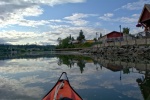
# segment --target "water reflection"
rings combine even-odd
[[[71,68],[73,67],[75,63],[76,63],[76,64],[80,69],[81,73],[83,73],[84,69],[86,63],[90,62],[94,62],[93,61],[90,57],[79,56],[78,54],[78,56],[72,55],[59,55],[57,56],[59,60],[58,63],[58,65],[62,66],[60,65],[64,64]]]
[[[137,79],[138,80],[136,80],[140,88],[142,94],[144,98],[144,100],[150,100],[150,72],[146,71],[145,76],[142,77]]]
[[[135,62],[129,62],[129,60],[124,61],[120,60],[118,61],[117,59],[117,61],[112,58],[113,59],[108,59],[104,57],[100,57],[94,56],[90,58],[91,57],[82,57],[73,55],[73,56],[66,55],[63,55],[59,56],[59,63],[64,64],[65,64],[71,68],[76,63],[77,65],[80,69],[81,73],[83,73],[85,66],[86,63],[94,63],[95,66],[96,64],[96,68],[97,72],[100,68],[101,71],[103,67],[108,69],[114,72],[118,72],[120,73],[119,76],[120,81],[122,78],[122,74],[138,73],[146,76],[145,77],[143,80],[143,78],[139,78],[136,80],[138,84],[143,95],[144,100],[149,100],[150,98],[150,64],[143,62],[145,63],[141,62],[136,62],[136,59],[131,60]],[[107,82],[100,86],[110,85],[109,83],[111,82]],[[113,86],[109,86],[109,88],[114,88]],[[131,95],[132,93],[134,91],[131,91]],[[124,83],[126,83],[125,81]],[[130,95],[129,93],[128,95]]]
[[[117,60],[112,57],[108,57],[94,56],[68,55],[48,55],[44,56],[40,55],[20,56],[15,55],[10,57],[0,58],[0,99],[7,100],[17,100],[15,99],[24,100],[39,100],[52,88],[59,76],[61,72],[66,71],[70,80],[70,82],[74,89],[86,100],[101,100],[99,99],[105,100],[109,99],[118,100],[120,99],[125,100],[144,100],[142,99],[148,100],[150,91],[149,83],[150,67],[149,63],[135,62],[136,60],[129,61],[127,60]],[[143,93],[143,98],[142,96]]]

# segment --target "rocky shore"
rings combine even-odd
[[[97,48],[99,47],[87,48],[79,51],[82,53],[91,54],[97,54],[109,56],[108,55],[123,56],[128,56],[126,57],[130,56],[134,56],[136,57],[140,56],[142,57],[150,60],[150,46],[148,45],[140,45],[142,46],[132,45],[133,46],[127,45],[129,46],[120,46],[122,47],[114,46],[103,47]]]

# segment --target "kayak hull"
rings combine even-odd
[[[66,72],[63,72],[60,77],[56,84],[55,85],[47,94],[43,99],[44,100],[83,100],[75,91],[71,86],[68,79],[67,74]]]

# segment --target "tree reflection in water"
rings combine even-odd
[[[142,94],[144,98],[144,100],[150,100],[150,71],[145,71],[145,77],[139,78],[136,80],[140,88]]]
[[[79,56],[73,55],[59,55],[57,56],[59,60],[58,63],[58,65],[60,65],[64,64],[71,68],[73,67],[76,62],[77,65],[80,69],[81,73],[83,73],[86,62],[92,61],[93,63],[93,60],[89,57],[80,56],[78,55]]]
[[[83,73],[85,66],[86,68],[86,63],[88,62],[93,63],[96,67],[97,72],[100,67],[101,71],[103,66],[104,67],[114,72],[118,72],[120,71],[120,81],[121,79],[121,74],[122,74],[121,72],[123,72],[123,74],[136,73],[140,73],[144,75],[146,77],[140,78],[139,77],[136,81],[138,84],[142,93],[144,99],[146,100],[150,100],[150,64],[148,63],[138,62],[140,61],[136,62],[135,60],[131,60],[131,58],[129,62],[129,60],[114,60],[112,57],[112,59],[105,57],[101,57],[93,56],[87,57],[76,55],[59,55],[58,58],[59,58],[58,65],[60,65],[64,64],[71,68],[73,67],[75,63],[76,63],[76,64],[80,69],[81,73]],[[134,68],[137,70],[136,72],[132,69]],[[99,64],[99,68],[98,66]],[[141,66],[142,64],[142,68]]]

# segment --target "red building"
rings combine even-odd
[[[145,28],[146,36],[149,37],[150,37],[150,32],[149,34],[150,30],[150,4],[145,4],[143,8],[142,12],[138,21],[138,24],[135,26],[140,27],[144,27]]]
[[[123,41],[123,33],[117,32],[118,31],[113,31],[107,34],[107,42],[114,42],[119,41]]]

